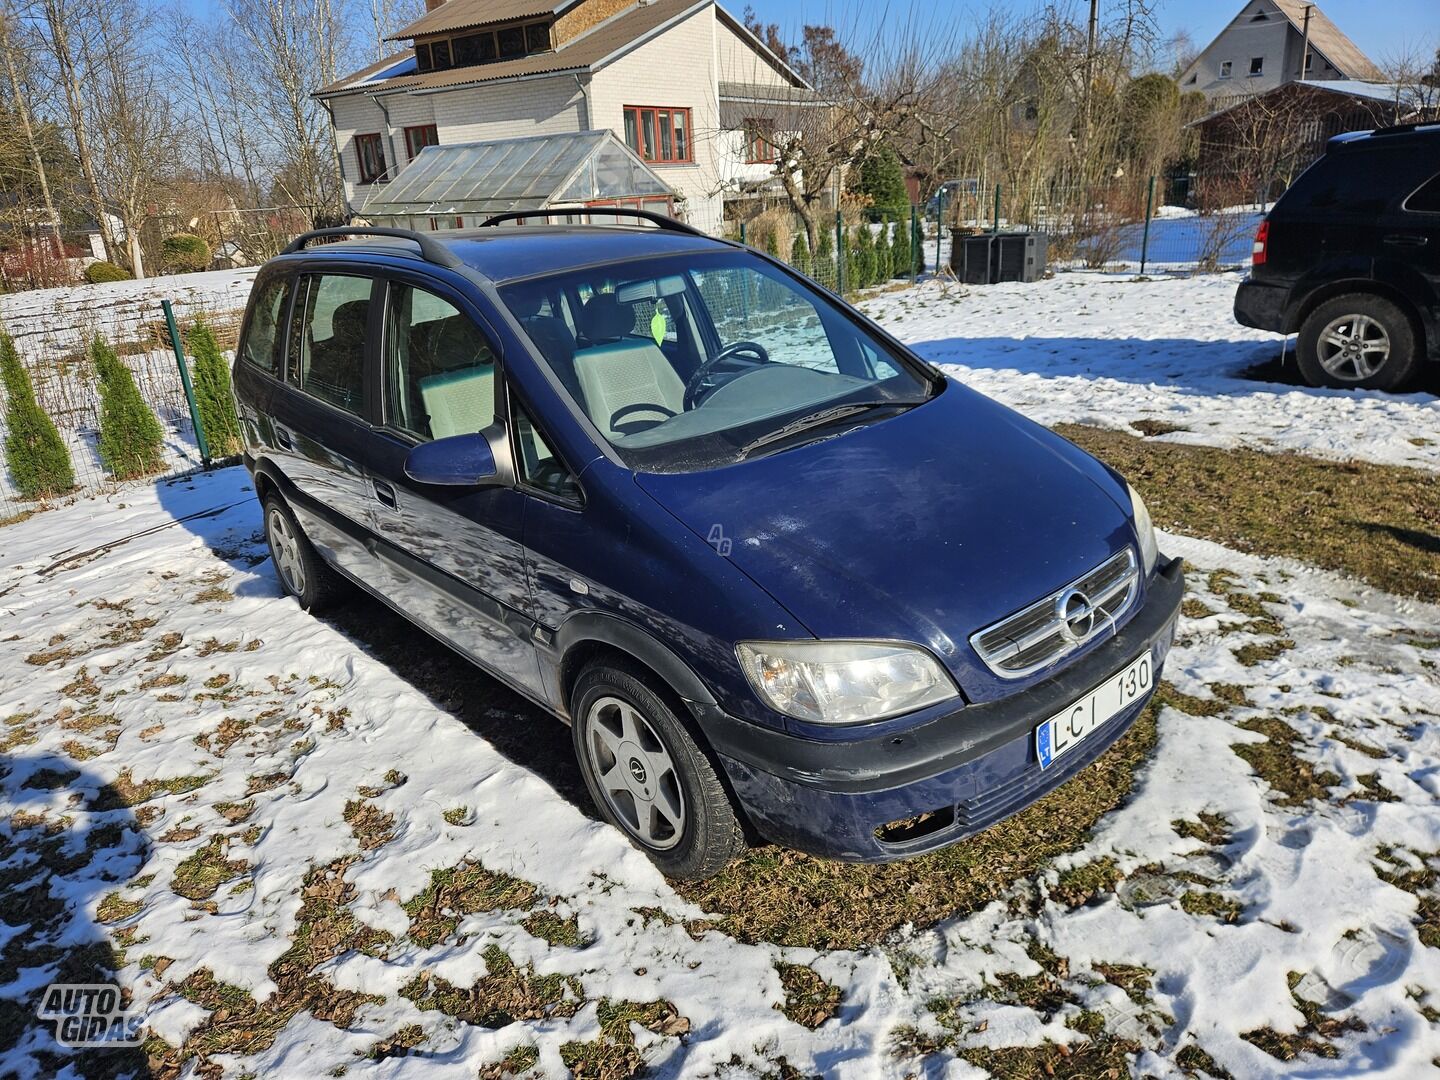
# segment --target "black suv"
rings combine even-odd
[[[1398,390],[1415,380],[1425,359],[1440,360],[1440,123],[1345,134],[1329,140],[1326,154],[1305,172],[1277,202],[1256,235],[1252,272],[1236,293],[1235,316],[1243,325],[1298,336],[1297,355],[1300,372],[1312,386]]]

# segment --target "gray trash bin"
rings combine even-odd
[[[1041,279],[1047,270],[1048,238],[1046,234],[1035,232],[1018,232],[969,235],[958,229],[952,231],[951,268],[961,282],[968,284],[988,284],[1005,281],[1033,282]]]

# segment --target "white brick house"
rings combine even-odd
[[[347,201],[358,210],[375,184],[384,184],[425,146],[608,128],[621,138],[676,192],[679,215],[702,229],[720,230],[726,195],[774,173],[764,136],[765,120],[810,91],[804,81],[713,0],[432,0],[428,13],[395,36],[412,47],[316,92],[332,116]]]

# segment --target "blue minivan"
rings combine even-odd
[[[364,228],[322,230],[299,238],[257,274],[238,348],[233,380],[266,535],[282,588],[313,612],[359,586],[571,726],[579,764],[598,810],[675,879],[714,875],[755,836],[832,858],[882,862],[950,845],[1021,809],[1084,769],[1128,728],[1154,690],[1173,637],[1183,584],[1180,563],[1160,556],[1144,501],[1114,472],[1065,440],[943,375],[830,292],[763,254],[649,214],[632,224],[509,226],[506,214],[477,229],[439,234]]]

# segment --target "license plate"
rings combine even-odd
[[[1149,650],[1144,654],[1065,710],[1041,724],[1035,732],[1037,754],[1042,768],[1046,768],[1056,759],[1076,746],[1086,737],[1146,694],[1153,683],[1153,665]]]

